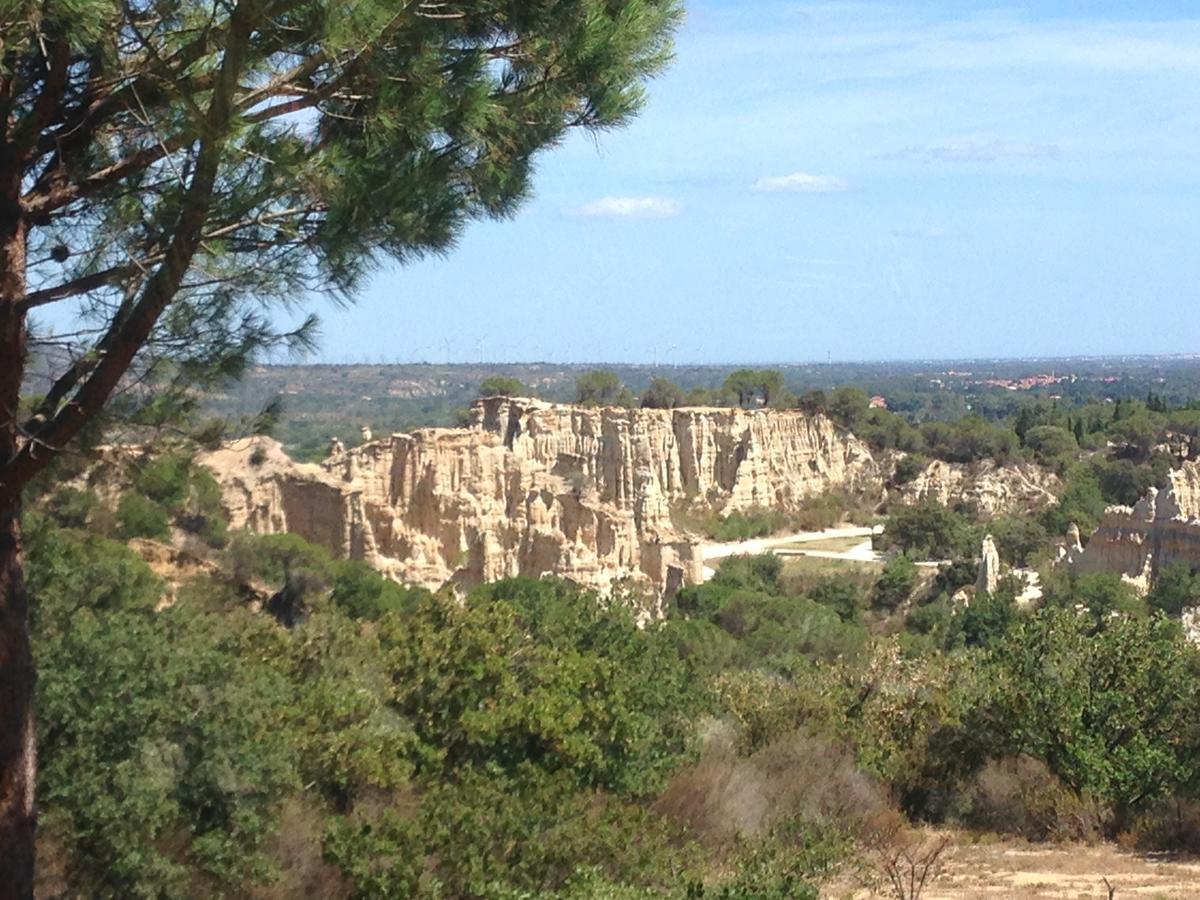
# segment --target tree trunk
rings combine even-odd
[[[26,353],[26,317],[20,306],[26,291],[26,224],[19,200],[20,176],[11,144],[0,144],[0,900],[29,900],[33,895],[36,761],[33,704],[35,674],[28,631],[28,604],[24,580],[20,528],[22,484],[17,481],[8,465],[20,450],[19,405]]]
[[[35,820],[34,799],[36,764],[33,711],[34,669],[28,633],[28,606],[23,574],[19,523],[20,503],[18,498],[0,496],[0,900],[28,900],[33,894]]]

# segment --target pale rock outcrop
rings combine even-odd
[[[1130,584],[1144,592],[1161,569],[1179,561],[1200,568],[1200,462],[1188,461],[1170,473],[1168,486],[1162,491],[1153,488],[1133,507],[1116,506],[1108,508],[1085,549],[1071,560],[1072,567],[1080,573],[1103,572],[1119,573]]]
[[[976,591],[980,593],[994,594],[998,587],[1001,571],[1000,557],[992,535],[988,534],[982,541],[981,556],[976,585]]]
[[[1029,511],[1035,508],[1056,503],[1060,480],[1051,472],[1037,465],[1023,462],[1001,466],[990,459],[972,464],[951,463],[935,459],[909,483],[893,488],[889,499],[905,503],[916,503],[929,500],[945,505],[953,505],[960,502],[975,507],[986,515],[992,516]]]
[[[1066,546],[1067,553],[1077,555],[1082,554],[1083,550],[1081,533],[1077,523],[1073,522],[1068,526]]]
[[[560,575],[603,590],[622,580],[647,586],[660,595],[703,579],[699,546],[675,524],[676,512],[695,510],[800,509],[807,499],[834,488],[879,494],[882,482],[880,468],[865,445],[824,418],[795,411],[712,409],[640,410],[577,407],[501,396],[476,402],[469,428],[420,430],[374,441],[327,459],[320,466],[295,464],[269,439],[225,448],[203,458],[221,484],[232,527],[267,533],[292,531],[347,558],[363,559],[396,580],[436,587],[448,583],[465,586],[511,576]]]
[[[1188,640],[1195,644],[1200,644],[1200,607],[1192,607],[1182,611],[1181,619],[1181,623],[1184,633]]]

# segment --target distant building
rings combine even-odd
[[[869,403],[869,408],[887,410],[888,408],[888,404],[886,398],[881,395],[875,395],[870,398]]]

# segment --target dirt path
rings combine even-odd
[[[755,555],[771,551],[782,551],[779,555],[811,555],[825,558],[846,559],[857,561],[873,561],[875,557],[870,545],[873,529],[869,527],[850,526],[846,527],[799,533],[735,542],[702,544],[700,550],[705,563],[704,573],[705,581],[716,572],[708,563],[739,555]],[[817,550],[807,551],[802,548],[803,544],[848,538],[864,538],[864,542],[845,552]]]
[[[1200,860],[1193,858],[1180,859],[1126,852],[1113,845],[1036,845],[1005,843],[957,844],[947,852],[945,871],[921,894],[921,900],[1089,900],[1107,900],[1106,878],[1115,890],[1114,900],[1198,900],[1200,896]],[[822,894],[829,900],[885,898],[890,894],[859,891],[846,892],[844,886]]]

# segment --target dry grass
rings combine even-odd
[[[882,564],[849,560],[798,556],[785,558],[782,577],[817,576],[853,574],[851,575],[864,574],[876,576],[882,571]]]
[[[1115,900],[1195,900],[1200,897],[1200,859],[1129,853],[1112,844],[1078,845],[1029,844],[1013,842],[971,843],[969,836],[955,835],[953,845],[945,852],[943,873],[922,893],[922,900],[987,900],[1103,900],[1108,897],[1105,878],[1113,885]],[[842,884],[831,885],[822,895],[830,900],[861,899],[890,896],[878,887],[873,891]]]

